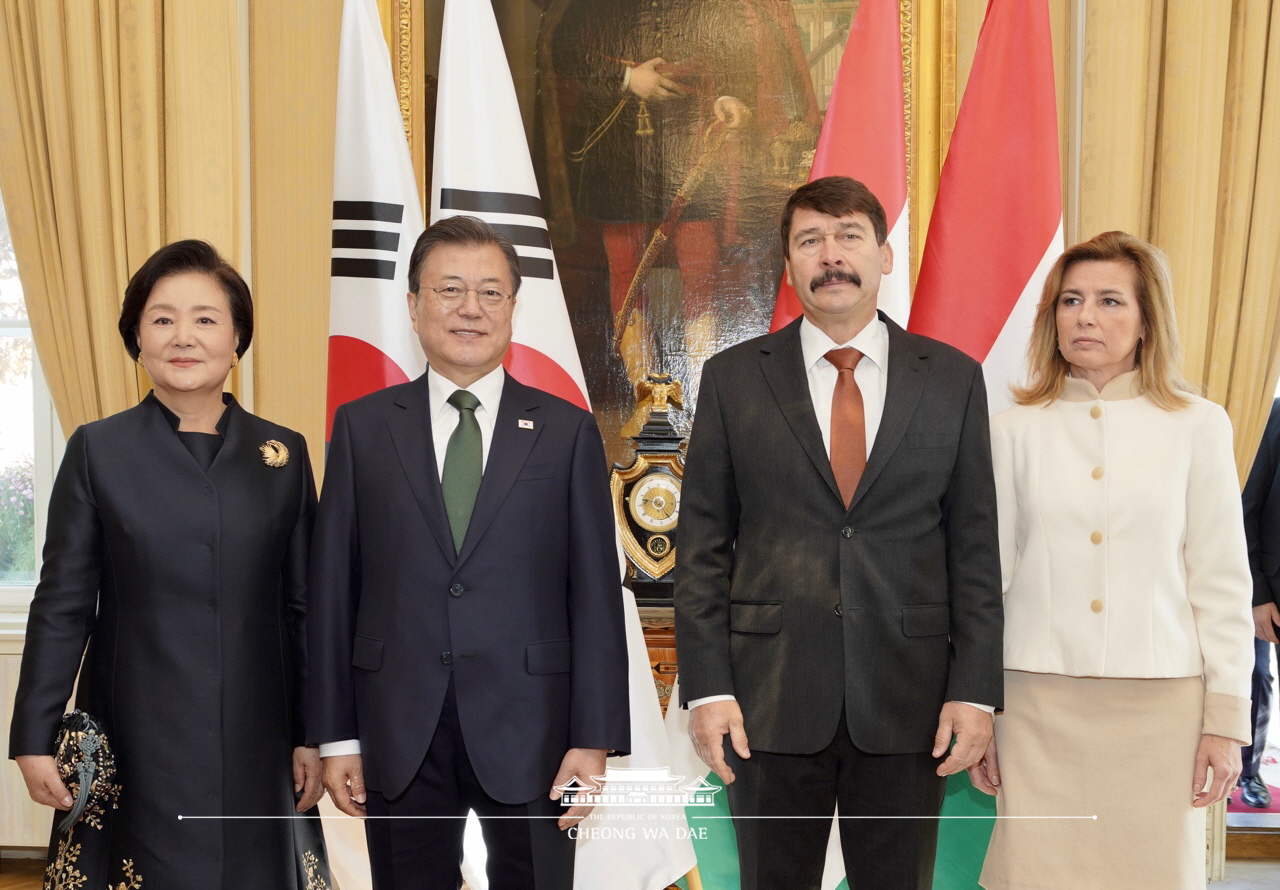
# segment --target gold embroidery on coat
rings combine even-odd
[[[329,890],[329,884],[321,874],[321,864],[319,859],[313,851],[304,851],[303,863],[306,874],[306,884],[304,890]]]

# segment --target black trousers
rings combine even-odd
[[[368,790],[366,828],[374,890],[458,890],[462,883],[460,869],[466,813],[474,809],[480,821],[487,852],[486,870],[491,890],[572,890],[576,841],[557,828],[556,821],[564,812],[558,801],[551,801],[544,795],[520,806],[500,803],[484,792],[472,768],[458,721],[455,693],[451,679],[435,734],[420,770],[408,789],[394,800]],[[547,776],[548,794],[553,777]]]
[[[748,761],[737,756],[725,736],[725,756],[736,777],[727,790],[735,825],[743,890],[817,890],[820,884],[833,813],[838,802],[840,840],[850,890],[929,890],[932,886],[939,815],[947,781],[934,773],[940,761],[929,754],[873,755],[859,750],[851,741],[843,714],[834,739],[826,749],[813,755],[792,755],[753,751]]]
[[[1270,643],[1254,637],[1255,659],[1252,680],[1251,714],[1253,731],[1252,745],[1242,748],[1242,778],[1258,776],[1267,741],[1267,730],[1270,722],[1273,693],[1273,679],[1270,669]],[[1276,654],[1280,657],[1280,646]]]

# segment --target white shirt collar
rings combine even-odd
[[[505,381],[505,371],[500,363],[496,368],[466,387],[460,387],[428,366],[427,372],[430,402],[433,416],[438,416],[438,412],[442,406],[451,411],[457,411],[446,403],[448,399],[457,389],[465,388],[479,399],[481,408],[496,416]]]
[[[878,315],[847,343],[837,343],[806,317],[802,317],[799,332],[804,363],[804,368],[808,371],[832,349],[850,346],[858,350],[882,371],[887,368],[888,338],[887,326]]]

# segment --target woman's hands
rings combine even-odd
[[[15,759],[26,783],[31,799],[37,803],[65,811],[70,810],[73,800],[71,794],[62,780],[53,756],[49,755],[21,755]]]
[[[321,764],[318,748],[298,747],[293,750],[292,763],[295,792],[301,792],[302,796],[296,806],[297,812],[304,812],[315,806],[323,796],[324,788],[321,779]]]
[[[1221,736],[1205,734],[1201,739],[1196,755],[1193,782],[1193,793],[1192,806],[1199,808],[1207,807],[1227,797],[1236,786],[1242,767],[1240,742]],[[1212,783],[1207,789],[1208,769],[1212,768]]]
[[[994,796],[998,794],[1001,780],[999,770],[996,740],[993,735],[982,758],[974,765],[968,768],[968,774],[974,787],[987,794]]]

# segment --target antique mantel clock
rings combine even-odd
[[[628,560],[631,583],[639,607],[672,607],[672,571],[674,567],[683,469],[682,438],[671,423],[669,410],[682,408],[681,384],[666,374],[650,374],[638,387],[640,409],[646,417],[638,435],[633,437],[635,456],[629,467],[615,464],[612,474],[612,490],[616,520]]]

